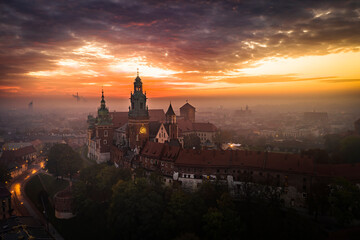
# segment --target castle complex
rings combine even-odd
[[[360,184],[360,164],[318,164],[313,155],[301,154],[290,154],[241,150],[222,150],[209,148],[205,150],[185,149],[183,143],[184,136],[193,134],[199,137],[202,146],[211,146],[217,128],[212,123],[202,123],[196,122],[195,113],[195,107],[187,103],[180,108],[180,116],[175,115],[171,102],[166,113],[161,109],[148,109],[146,93],[143,89],[143,85],[138,73],[134,83],[134,92],[131,91],[129,112],[110,112],[105,104],[104,92],[102,92],[101,104],[96,117],[88,116],[88,157],[99,163],[111,161],[116,167],[133,169],[140,168],[144,169],[147,174],[156,173],[160,175],[166,185],[176,184],[193,191],[204,181],[217,181],[227,185],[234,195],[241,195],[245,191],[246,183],[254,183],[259,186],[264,185],[270,185],[280,193],[285,204],[293,206],[303,206],[308,195],[312,190],[313,185],[322,182],[328,183],[333,179],[339,177],[345,177],[350,180]]]

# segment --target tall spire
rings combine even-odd
[[[134,93],[137,92],[141,92],[142,94],[142,85],[141,78],[139,76],[139,68],[137,68],[137,77],[135,78],[134,87]]]
[[[166,117],[166,122],[169,123],[176,123],[176,115],[172,107],[171,102],[170,100],[170,104],[167,111],[165,115]]]
[[[102,86],[102,90],[101,103],[100,108],[98,108],[98,115],[96,119],[96,124],[99,125],[106,125],[111,124],[111,117],[110,117],[108,108],[107,108],[105,103],[104,92],[103,88]]]
[[[146,94],[143,93],[142,82],[140,77],[139,76],[139,70],[137,67],[137,76],[134,81],[134,92],[132,93],[130,98],[131,102],[131,106],[129,110],[129,116],[135,117],[140,116],[148,117],[148,112],[146,104]]]
[[[101,105],[101,109],[105,109],[105,104],[104,95],[104,91],[102,86],[102,96]]]

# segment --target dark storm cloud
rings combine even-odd
[[[48,70],[53,58],[45,52],[55,52],[60,53],[66,49],[82,46],[83,40],[104,42],[115,49],[120,46],[125,50],[142,53],[155,62],[159,62],[176,69],[208,71],[229,70],[243,66],[241,62],[255,60],[271,56],[300,56],[308,54],[325,54],[335,51],[347,51],[359,46],[360,38],[360,12],[359,1],[288,1],[269,1],[265,0],[245,1],[120,1],[18,1],[12,0],[0,5],[0,47],[1,78],[8,73],[25,73],[31,71]],[[20,67],[22,57],[27,62],[33,55],[33,64],[26,64]],[[165,51],[171,56],[165,60],[163,56]]]

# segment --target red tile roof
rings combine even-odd
[[[360,163],[356,163],[354,164],[317,164],[316,167],[316,171],[319,176],[340,177],[346,177],[346,178],[359,181],[360,179]]]
[[[42,144],[42,141],[38,139],[37,139],[33,141],[31,141],[31,144],[35,147]]]
[[[165,122],[165,114],[163,109],[150,109],[149,112],[149,117],[150,117],[149,121],[154,121]]]
[[[17,157],[21,157],[31,154],[36,153],[36,149],[32,145],[30,146],[25,147],[21,148],[20,148],[14,151],[15,152],[15,156]]]
[[[192,126],[194,131],[205,132],[213,132],[217,131],[217,128],[211,123],[193,123]]]
[[[160,159],[162,152],[162,151],[164,144],[160,143],[153,142],[149,141],[147,141],[144,147],[141,152],[141,155],[146,157]]]
[[[157,134],[159,131],[159,129],[161,125],[161,123],[160,123],[156,121],[157,122],[149,122],[149,137],[151,138],[155,138]]]
[[[6,165],[9,170],[10,170],[20,166],[23,164],[25,164],[25,159],[24,161],[21,157],[17,157],[15,153],[15,151],[5,150],[0,158],[0,164]]]
[[[112,119],[113,126],[116,128],[118,128],[122,126],[126,123],[128,122],[128,112],[110,112],[110,115]]]
[[[145,146],[141,152],[141,156],[149,157],[150,158],[169,161],[175,161],[175,165],[179,167],[220,168],[250,168],[281,172],[289,172],[303,174],[314,174],[321,177],[345,177],[349,179],[359,181],[360,179],[360,163],[352,164],[314,164],[314,160],[310,157],[306,155],[253,151],[239,150],[201,150],[184,149],[166,144],[151,142],[147,142]]]
[[[112,119],[113,126],[116,128],[118,128],[124,125],[124,124],[128,122],[128,112],[110,112],[110,115]],[[165,114],[163,109],[150,109],[149,112],[149,121],[153,121],[165,122]]]
[[[179,146],[171,146],[167,144],[164,144],[163,154],[162,156],[162,160],[169,161],[176,161],[177,158],[181,149],[181,147]]]
[[[201,132],[213,132],[217,131],[217,129],[215,125],[211,123],[199,123],[197,122],[193,123],[192,121],[183,119],[181,119],[177,121],[179,129],[181,129],[181,132],[190,132],[194,131]]]
[[[225,168],[238,167],[245,167],[258,168],[270,170],[307,173],[311,173],[314,171],[313,160],[310,158],[294,154],[270,153],[263,152],[230,150],[226,151],[220,150],[202,150],[204,151],[184,149],[186,150],[181,151],[177,160],[176,159],[176,164],[180,166],[205,167],[221,167]]]
[[[182,132],[184,132],[191,131],[192,129],[192,121],[183,119],[179,119],[177,122],[179,130],[180,128]]]
[[[187,109],[192,108],[190,109],[195,109],[195,107],[194,107],[188,103],[184,104],[181,108],[180,106],[180,109]]]
[[[266,168],[274,170],[284,171],[288,171],[293,172],[291,171],[306,173],[313,173],[314,171],[314,163],[313,159],[307,156],[303,156],[296,154],[292,154],[276,153],[270,152],[272,153],[266,153],[268,154],[268,158],[266,162]]]
[[[141,156],[148,157],[150,158],[168,161],[175,161],[177,158],[181,148],[178,146],[171,146],[168,144],[159,143],[148,141],[144,147],[141,152]]]

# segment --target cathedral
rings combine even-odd
[[[130,96],[130,105],[128,112],[110,112],[106,106],[104,91],[102,91],[100,106],[97,111],[97,117],[88,116],[88,157],[99,163],[111,161],[116,167],[131,169],[142,168],[148,176],[155,172],[160,176],[163,183],[169,186],[176,185],[189,190],[196,190],[203,182],[212,181],[221,182],[229,188],[231,194],[238,196],[243,194],[244,182],[248,181],[259,184],[268,183],[283,191],[281,198],[284,202],[285,206],[302,207],[306,204],[307,194],[311,193],[312,183],[327,182],[333,178],[346,176],[349,180],[360,183],[359,173],[360,165],[348,164],[321,164],[316,162],[314,156],[305,153],[297,154],[290,154],[244,150],[225,150],[212,148],[214,136],[218,129],[213,124],[196,122],[196,108],[187,102],[180,109],[180,115],[176,116],[171,102],[165,114],[164,109],[149,109],[147,105],[147,96],[138,72]],[[201,142],[202,150],[183,148],[183,139],[188,135],[197,136]],[[354,129],[358,130],[359,121]]]
[[[102,91],[102,95],[100,105],[98,109],[96,117],[88,115],[88,131],[87,135],[88,155],[90,159],[96,160],[97,164],[109,161],[112,147],[138,153],[147,141],[162,142],[168,142],[174,145],[181,146],[183,138],[178,135],[178,128],[176,120],[176,115],[170,103],[166,115],[162,109],[156,109],[148,110],[146,92],[143,91],[143,84],[138,72],[133,84],[134,88],[130,95],[130,104],[128,112],[110,112],[105,104],[104,91]]]

